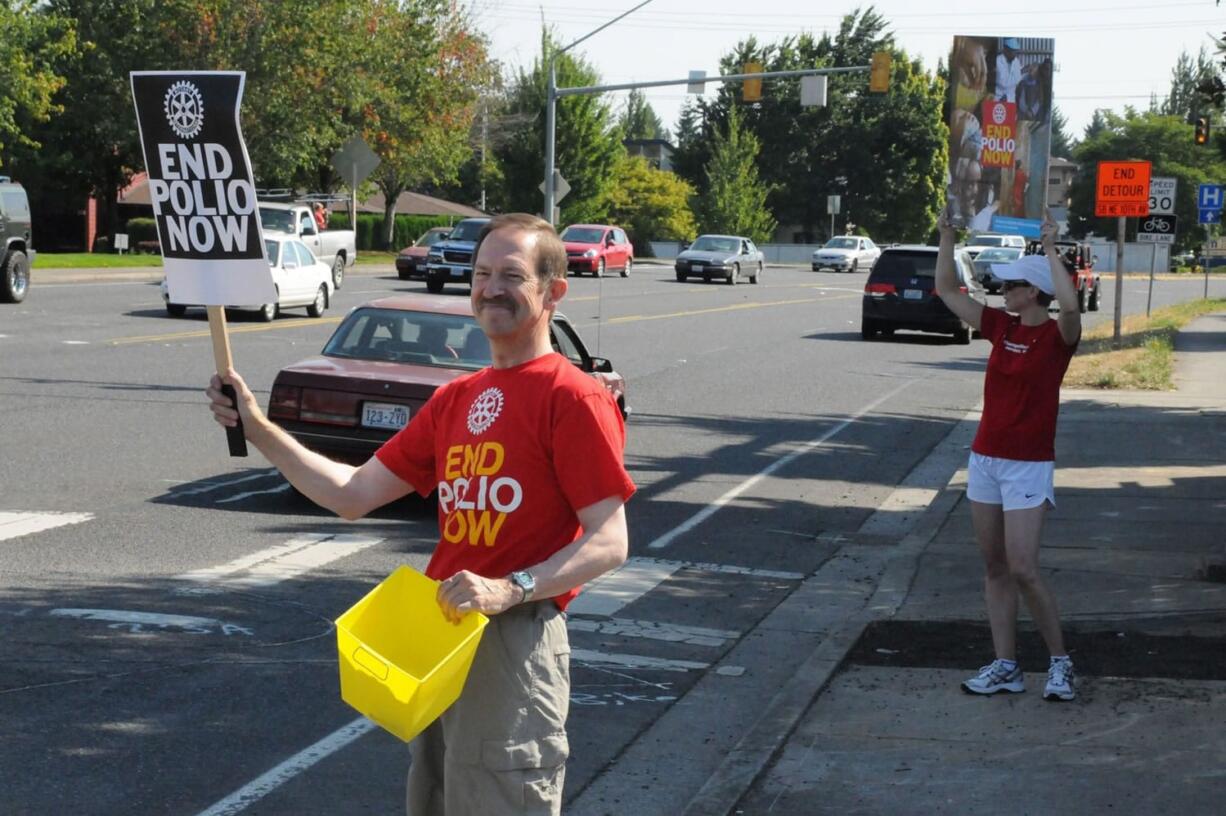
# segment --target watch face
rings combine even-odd
[[[512,574],[513,581],[519,586],[529,592],[533,590],[535,586],[535,579],[529,572],[523,571],[519,571]]]

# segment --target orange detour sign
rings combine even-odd
[[[1101,217],[1122,217],[1145,216],[1149,214],[1149,191],[1151,163],[1147,161],[1129,161],[1125,162],[1098,162],[1095,201],[1095,215]]]

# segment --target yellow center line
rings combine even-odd
[[[847,295],[819,298],[804,298],[774,301],[742,303],[704,309],[691,310],[655,315],[630,315],[608,319],[607,323],[612,324],[625,323],[673,318],[732,311],[809,303],[832,300],[859,298],[862,294],[858,293],[853,295]]]
[[[301,319],[282,321],[266,325],[255,326],[247,325],[227,325],[228,332],[232,334],[240,333],[255,332],[339,323],[344,317]],[[113,339],[107,342],[112,345],[122,345],[139,343],[168,341],[206,337],[212,336],[208,328],[201,330],[179,332],[159,335],[137,336]]]

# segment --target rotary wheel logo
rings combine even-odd
[[[479,435],[489,428],[501,412],[504,404],[504,396],[499,388],[488,388],[477,397],[470,408],[467,419],[468,430],[475,435]]]
[[[204,113],[204,105],[201,93],[192,82],[180,81],[173,84],[166,93],[164,100],[164,110],[171,128],[180,138],[189,139],[198,135],[203,125]]]
[[[992,117],[995,124],[999,125],[1005,122],[1007,115],[1007,111],[1004,104],[998,103],[993,106]]]

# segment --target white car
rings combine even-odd
[[[1009,235],[989,233],[983,233],[972,236],[963,247],[974,260],[982,250],[989,248],[1015,248],[1025,250],[1027,245],[1026,237],[1019,235]]]
[[[321,317],[327,308],[334,291],[332,269],[318,260],[306,245],[292,236],[266,233],[265,238],[266,257],[270,265],[278,297],[277,302],[260,305],[236,305],[231,308],[258,312],[264,321],[272,321],[283,308],[306,307],[307,314],[313,317]],[[183,315],[190,304],[170,303],[167,283],[164,277],[160,291],[169,315],[178,317]]]
[[[882,252],[870,238],[859,236],[836,236],[828,241],[822,248],[814,252],[812,258],[812,270],[817,271],[826,268],[836,271],[856,272],[870,270]]]

